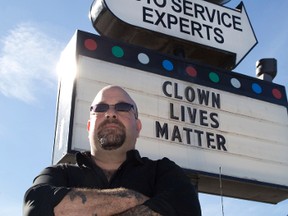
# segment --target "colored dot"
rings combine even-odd
[[[217,83],[221,80],[220,79],[218,74],[214,72],[210,72],[209,75],[210,80],[215,83]]]
[[[139,55],[138,53],[138,59],[140,63],[144,64],[148,64],[150,60],[148,56],[144,53],[140,53]]]
[[[277,99],[281,99],[282,98],[282,94],[281,91],[277,89],[273,89],[272,92],[273,96]]]
[[[238,88],[242,87],[241,86],[241,84],[239,80],[235,78],[232,78],[230,81],[233,87]]]
[[[120,58],[124,56],[124,52],[122,48],[118,46],[114,46],[113,48],[112,46],[112,52],[115,57]]]
[[[172,62],[168,60],[164,60],[162,63],[162,66],[168,71],[172,71],[174,67],[173,63]]]
[[[197,71],[194,67],[190,66],[186,67],[186,72],[189,76],[194,77],[198,76],[197,75]]]
[[[252,89],[255,93],[259,94],[262,93],[262,88],[259,84],[255,83],[252,84]]]
[[[97,44],[95,40],[91,39],[87,39],[84,41],[84,45],[86,48],[87,49],[91,51],[93,51],[97,49]]]

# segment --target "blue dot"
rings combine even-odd
[[[174,66],[172,62],[168,60],[164,60],[162,63],[162,66],[168,71],[172,71],[174,68]]]
[[[255,93],[259,94],[262,93],[262,88],[259,84],[255,83],[252,84],[252,89]]]

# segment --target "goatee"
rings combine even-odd
[[[102,122],[99,126],[98,130],[97,137],[100,143],[100,146],[105,150],[114,150],[120,148],[123,144],[126,138],[125,127],[121,122],[116,119],[106,119],[106,120]],[[108,124],[115,124],[118,126],[116,127],[110,127],[106,125]]]

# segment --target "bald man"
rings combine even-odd
[[[135,102],[124,89],[118,86],[106,86],[98,92],[90,108],[90,118],[87,124],[88,135],[90,144],[90,152],[80,152],[76,154],[76,164],[60,164],[46,168],[34,179],[33,186],[27,190],[24,199],[24,215],[61,216],[91,215],[95,216],[118,215],[177,215],[182,216],[186,215],[201,216],[201,211],[199,201],[193,186],[181,168],[169,159],[165,158],[154,161],[140,155],[135,148],[136,142],[142,127],[141,121],[138,117],[138,110]]]

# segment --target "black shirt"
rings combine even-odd
[[[196,216],[200,216],[201,212],[198,198],[194,188],[189,179],[181,168],[169,159],[165,158],[155,161],[140,156],[137,150],[132,150],[127,153],[127,159],[116,172],[109,181],[107,179],[103,171],[92,161],[90,153],[77,153],[76,158],[77,164],[61,164],[45,168],[34,180],[33,186],[26,192],[24,199],[24,215],[50,216],[54,216],[53,209],[72,188],[83,188],[110,189],[122,187],[140,192],[151,198],[143,204],[162,215],[172,216],[176,215],[183,216],[187,215]]]

